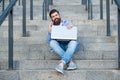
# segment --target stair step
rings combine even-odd
[[[66,19],[70,19],[73,18],[71,19],[81,20],[85,20],[83,19],[87,20],[88,18],[88,13],[85,9],[85,6],[80,4],[72,5],[70,5],[70,0],[68,3],[69,5],[63,5],[65,4],[59,5],[55,4],[49,7],[50,11],[52,8],[55,8],[59,10],[61,14],[62,17]],[[42,2],[35,2],[34,0],[33,9],[34,7],[33,12],[34,17],[32,18],[37,19],[42,19],[42,5],[39,4]],[[14,10],[14,19],[22,19],[22,6],[16,6]],[[93,5],[93,19],[100,19],[100,9],[98,3],[97,5]],[[117,15],[117,6],[115,5],[111,5],[111,6],[110,10],[111,8],[110,16],[111,14],[111,19],[115,19],[117,18],[116,13]],[[26,18],[29,19],[30,19],[30,5],[27,5],[26,14],[27,12]],[[104,10],[103,13],[104,11],[103,16],[105,20],[106,18],[106,6],[104,4],[103,8]],[[67,14],[69,13],[69,15],[65,15]],[[49,18],[48,14],[47,17]],[[73,3],[76,1],[72,2]],[[72,11],[74,12],[69,12]],[[79,2],[81,2],[80,0]],[[29,4],[28,2],[27,4]],[[69,17],[70,16],[72,17]]]
[[[101,43],[106,43],[104,42],[109,43],[115,43],[116,41],[116,36],[95,36],[97,37],[91,36],[93,37],[78,37],[78,41],[80,41],[80,43],[98,43],[96,42]],[[32,36],[34,37],[30,36],[32,37],[21,37],[14,40],[14,42],[17,46],[17,44],[23,44],[21,43],[25,44],[23,43],[30,44],[39,44],[44,42],[44,41],[44,39],[43,39],[41,40],[41,37],[36,37]],[[5,41],[6,40],[7,42],[7,37],[6,39],[4,38],[2,39],[1,37],[0,41]],[[42,40],[43,40],[43,42],[41,42]]]
[[[117,48],[118,46],[116,44],[112,43],[80,43],[79,48],[80,51],[90,51],[88,50],[97,51],[114,51],[119,50]],[[22,43],[24,44],[17,45],[14,45],[14,50],[17,51],[21,51],[23,48],[23,52],[26,48],[27,46],[27,49],[34,50],[34,49],[40,51],[40,47],[42,49],[44,49],[48,48],[48,45],[44,43],[42,44],[43,43],[39,44],[28,44],[30,45],[26,44]],[[5,45],[7,46],[2,46],[0,49],[0,51],[7,51],[7,47],[9,46]]]
[[[59,61],[57,60],[24,60],[22,61],[18,61],[18,64],[16,61],[16,69],[25,70],[42,70],[40,69],[44,70],[49,69],[54,69],[56,65],[57,65]],[[117,68],[117,60],[75,60],[75,61],[77,65],[78,69],[113,69]]]
[[[80,20],[70,19],[66,19],[64,20],[68,20],[72,22],[74,26],[75,25],[79,25],[77,26],[81,25],[88,25],[96,27],[94,26],[101,26],[99,25],[103,26],[104,25],[105,27],[106,23],[106,20],[105,19],[101,20]],[[44,20],[36,19],[32,20],[28,19],[26,21],[26,25],[29,26],[35,25],[40,26],[40,29],[41,27],[42,29],[45,25],[46,26],[50,25],[49,24],[49,20]],[[22,26],[22,19],[18,19],[20,20],[14,20],[14,26],[18,26],[16,27],[21,26]],[[8,27],[8,21],[4,21],[0,28],[1,29],[5,27]],[[112,25],[115,24],[113,25],[118,24],[116,22],[118,21],[116,19],[112,19],[110,20],[112,24],[110,25]],[[49,27],[45,27],[47,28]],[[64,19],[64,18],[63,17],[63,19]],[[43,26],[43,27],[42,27],[41,26]],[[82,27],[83,26],[81,26],[81,27]]]
[[[73,58],[77,64],[80,68],[81,69],[85,68],[88,69],[93,69],[91,68],[96,69],[100,68],[105,69],[103,68],[107,69],[111,69],[117,67],[117,60],[116,60],[118,57],[118,52],[116,51],[111,51],[107,52],[106,50],[106,52],[102,51],[78,51],[80,52],[76,53],[75,54],[73,57]],[[19,51],[14,51],[14,55],[13,53],[15,64],[14,64],[17,69],[19,69],[19,66],[20,66],[20,68],[24,68],[25,67],[25,70],[27,68],[31,69],[29,68],[36,68],[34,69],[38,68],[41,69],[39,68],[44,68],[43,65],[45,61],[45,65],[44,66],[52,65],[47,63],[49,62],[55,64],[52,66],[56,67],[54,66],[58,64],[59,57],[54,53],[45,52],[40,50],[41,51],[33,51],[27,52],[26,49],[25,50],[21,51],[23,50]],[[6,51],[0,51],[1,55],[0,53],[0,60],[1,58],[0,64],[0,68],[1,70],[6,69],[8,69],[8,52]],[[40,65],[38,66],[37,67],[33,67],[36,65]],[[25,66],[27,64],[28,62],[28,66]],[[42,67],[38,67],[40,66],[41,66]],[[33,66],[31,66],[32,64]],[[47,68],[46,66],[45,68]]]
[[[48,20],[45,21],[46,20],[34,19],[34,20],[30,20],[30,19],[28,19],[26,20],[26,24],[27,26],[37,25],[38,26],[39,25],[39,26],[43,26],[43,27],[49,24],[49,21]],[[21,26],[22,27],[22,19],[14,20],[14,26],[20,27]],[[2,26],[0,27],[1,29],[5,27],[8,27],[8,21],[5,21],[3,23]],[[3,27],[2,26],[3,26]],[[2,27],[2,28],[1,27]],[[15,28],[15,27],[14,28]]]
[[[36,50],[32,51],[28,51],[30,50],[26,48],[26,50],[25,48],[22,52],[22,48],[20,51],[14,51],[14,55],[13,53],[14,57],[14,60],[20,60],[18,61],[30,59],[31,60],[45,60],[43,59],[48,60],[54,60],[58,59],[56,60],[60,59],[57,54],[53,52],[54,53],[49,52],[49,49],[46,49],[46,51],[40,49],[39,51],[34,51]],[[116,60],[118,57],[118,52],[116,51],[80,51],[76,53],[75,53],[73,58],[76,60]],[[8,51],[0,51],[1,55],[0,53],[0,59],[6,61],[8,60],[8,53],[9,55]],[[3,62],[2,60],[1,63]]]
[[[62,17],[66,19],[81,20],[82,20],[86,19],[84,20],[88,19],[88,13],[85,9],[85,6],[81,5],[52,5],[54,6],[50,6],[50,10],[53,9],[58,9],[59,10]],[[93,5],[93,18],[94,20],[99,19],[100,19],[100,6],[98,5]],[[113,19],[117,18],[117,14],[116,16],[117,12],[117,8],[115,4],[114,6],[111,6],[110,11],[111,9],[110,16],[111,14],[111,19]],[[103,19],[106,19],[106,6],[104,6],[103,9],[103,16],[104,14]],[[65,15],[68,14],[70,15]],[[70,16],[72,17],[69,17]]]
[[[99,7],[100,3],[99,0],[93,0],[93,20],[87,20],[88,18],[88,13],[85,9],[85,5],[81,4],[82,0],[53,0],[53,5],[48,8],[50,9],[55,8],[59,10],[61,15],[63,19],[71,21],[73,25],[78,27],[78,40],[80,43],[79,47],[79,51],[74,54],[73,59],[77,65],[78,69],[73,71],[64,70],[66,74],[62,75],[55,71],[56,64],[57,66],[60,58],[53,52],[54,53],[49,52],[50,47],[49,46],[46,41],[46,36],[48,31],[48,27],[50,19],[48,13],[47,16],[48,20],[42,20],[42,8],[43,0],[34,0],[33,3],[34,11],[33,9],[34,20],[30,20],[30,0],[26,0],[27,4],[26,6],[26,10],[27,16],[26,14],[27,22],[26,20],[27,29],[27,33],[30,37],[22,37],[22,0],[20,7],[18,4],[19,0],[14,8],[13,18],[14,20],[14,49],[13,53],[14,59],[14,69],[16,70],[8,70],[8,58],[9,54],[8,49],[8,18],[6,18],[6,20],[0,27],[0,70],[0,80],[120,80],[120,73],[118,69],[117,71],[118,65],[118,55],[117,34],[117,14],[117,7],[115,4],[111,5],[110,9],[111,21],[110,25],[111,31],[111,35],[113,36],[106,36],[106,4],[106,0],[103,0],[104,13],[103,14],[104,19],[99,21],[100,17],[100,12]],[[9,3],[5,4],[6,5]]]
[[[105,37],[106,36],[106,32],[104,28],[105,27],[100,27],[102,28],[98,27],[99,28],[96,27],[97,28],[93,27],[93,30],[88,28],[88,29],[83,28],[83,30],[81,26],[81,28],[78,28],[78,34],[77,32],[79,38],[80,37],[90,37],[94,36],[95,37],[99,37],[104,36]],[[29,38],[30,37],[34,37],[32,38],[37,37],[39,36],[40,38],[41,36],[45,38],[46,38],[48,31],[48,29],[47,28],[43,28],[40,30],[35,29],[34,31],[34,27],[33,30],[29,30],[29,28],[26,32]],[[13,32],[14,39],[15,38],[16,39],[22,37],[23,33],[22,34],[22,30],[20,31],[19,29]],[[0,36],[6,38],[8,38],[8,31],[0,31]],[[110,31],[114,34],[114,32],[117,33],[116,30],[112,30],[114,31]],[[115,36],[117,35],[112,35]]]
[[[114,60],[118,58],[118,52],[116,51],[78,51],[78,52],[74,54],[73,59],[78,60]],[[28,59],[34,59],[32,60],[36,59],[40,59],[51,60],[61,59],[58,57],[59,56],[55,54],[57,53],[49,53],[51,52],[47,53],[43,53],[44,55],[44,59],[42,56],[42,52],[40,55],[39,53],[41,52],[36,52],[32,51],[34,52],[29,53],[29,55]]]
[[[63,75],[59,73],[54,70],[15,70],[11,71],[1,70],[0,72],[1,80],[21,80],[19,79],[24,80],[120,80],[120,74],[119,74],[120,72],[116,70],[82,70],[66,71],[65,69],[65,74]],[[2,77],[3,76],[5,77]]]
[[[82,4],[82,0],[71,0],[59,1],[53,0],[53,4],[60,5],[81,5]],[[92,0],[93,5],[100,5],[100,1],[98,0]],[[106,4],[106,0],[103,0],[103,4]],[[114,5],[114,4],[113,3],[113,5]]]

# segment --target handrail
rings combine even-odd
[[[120,1],[118,0],[114,0],[118,7],[120,10]]]
[[[0,17],[0,26],[2,24],[7,16],[9,17],[9,21],[8,24],[9,22],[8,26],[9,25],[8,29],[9,27],[8,31],[8,35],[9,35],[8,37],[9,41],[8,39],[9,44],[8,48],[9,46],[8,50],[9,48],[8,55],[9,53],[8,62],[9,66],[8,64],[9,70],[13,70],[13,7],[17,1],[18,0],[10,0],[10,2],[7,7],[3,12],[1,16]]]
[[[10,3],[0,16],[0,26],[2,24],[5,19],[8,15],[10,11],[11,9],[12,11],[12,9],[15,4],[17,0],[12,0]]]

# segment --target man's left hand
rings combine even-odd
[[[71,29],[73,27],[71,26],[67,26],[67,29]]]

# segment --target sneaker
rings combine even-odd
[[[75,63],[71,63],[71,65],[70,63],[67,69],[68,70],[73,70],[77,69],[77,67]]]
[[[62,66],[58,65],[58,67],[57,65],[55,69],[59,72],[63,74],[64,74],[64,70]]]

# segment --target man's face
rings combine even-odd
[[[56,12],[55,12],[51,14],[51,18],[53,22],[56,18],[60,18],[60,15]]]

